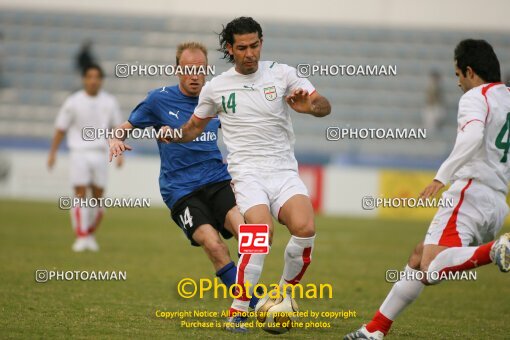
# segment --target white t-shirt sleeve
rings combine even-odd
[[[56,119],[55,126],[58,129],[63,131],[67,131],[71,124],[73,120],[74,116],[74,112],[72,108],[72,102],[70,98],[67,98],[61,108],[58,114]]]
[[[287,95],[294,90],[300,88],[308,91],[309,95],[315,92],[315,88],[311,82],[306,78],[302,78],[297,76],[297,70],[293,67],[287,65],[281,64],[281,67],[283,67],[286,78],[287,84],[287,89],[285,95]]]
[[[483,97],[480,93],[471,92],[464,95],[459,102],[458,125],[458,129],[456,141],[453,149],[450,155],[441,166],[436,174],[435,179],[446,185],[450,182],[453,176],[462,166],[468,162],[482,145],[485,131],[485,120],[487,112],[487,106]]]
[[[461,98],[459,102],[458,121],[458,126],[459,130],[463,130],[467,125],[475,121],[479,121],[485,125],[485,122],[488,110],[487,104],[483,95],[481,94],[479,89],[475,89],[464,94]]]
[[[217,108],[212,94],[211,83],[207,82],[202,89],[199,98],[198,104],[195,109],[194,114],[196,117],[203,119],[211,117],[215,117],[217,113]]]

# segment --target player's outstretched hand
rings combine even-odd
[[[52,169],[56,161],[56,157],[55,153],[51,152],[50,153],[48,157],[47,164],[49,170],[53,170]]]
[[[172,133],[171,128],[168,126],[162,126],[159,131],[158,137],[158,141],[168,144],[171,143],[172,139]]]
[[[109,141],[110,146],[109,153],[109,161],[111,162],[113,158],[122,155],[123,152],[127,150],[132,150],[132,147],[127,144],[123,141],[117,139],[113,139]]]
[[[436,195],[444,186],[444,184],[439,181],[434,179],[431,184],[428,185],[420,194],[419,198],[423,199],[427,199],[427,198],[436,196]]]
[[[302,113],[307,113],[311,111],[311,100],[308,91],[300,88],[293,90],[291,94],[286,97],[286,101],[291,108],[297,112]]]

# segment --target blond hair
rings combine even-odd
[[[180,58],[182,54],[185,50],[199,50],[203,52],[205,56],[207,62],[207,49],[202,43],[191,41],[187,42],[180,43],[177,47],[176,54],[176,65],[179,65]]]

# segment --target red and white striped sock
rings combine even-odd
[[[237,312],[247,312],[249,307],[250,299],[248,296],[253,296],[254,286],[258,283],[262,270],[264,261],[267,254],[242,254],[238,262],[237,268],[236,283],[241,287],[241,291],[238,289],[235,290],[234,295],[237,296],[241,294],[239,298],[234,299],[230,310],[230,314]],[[244,284],[249,281],[249,291],[246,290]]]
[[[494,241],[475,247],[452,247],[440,252],[430,264],[428,270],[430,272],[435,272],[440,274],[445,273],[463,271],[475,268],[492,262],[490,258],[490,252]],[[440,282],[441,275],[429,275],[427,278],[427,282],[431,284],[436,284]]]
[[[401,312],[411,303],[416,299],[424,288],[424,284],[420,280],[402,279],[394,284],[392,288],[378,311],[376,313],[373,318],[366,326],[366,327],[369,332],[380,331],[386,335],[389,331],[392,323]],[[408,266],[406,266],[405,271],[410,272],[416,272],[418,271]],[[413,277],[413,275],[409,275],[409,279]],[[416,278],[418,275],[414,275]]]
[[[294,285],[300,282],[312,259],[312,254],[315,237],[315,236],[305,238],[293,236],[292,235],[286,247],[284,256],[285,262],[283,273],[279,285],[283,292],[283,287],[287,287],[287,292],[291,292],[292,290],[290,285]]]
[[[76,206],[71,208],[70,212],[71,214],[71,220],[75,233],[77,237],[84,237],[88,235],[89,219],[89,213],[88,208]]]

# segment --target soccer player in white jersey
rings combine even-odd
[[[307,79],[299,78],[295,68],[272,61],[259,61],[263,42],[261,26],[250,17],[239,17],[228,23],[220,34],[221,50],[228,61],[234,63],[234,67],[214,78],[203,87],[193,117],[183,126],[183,138],[173,138],[173,142],[188,142],[197,137],[211,119],[218,116],[221,122],[224,141],[228,150],[228,169],[231,176],[237,203],[248,224],[269,224],[271,236],[273,228],[272,216],[288,227],[291,237],[285,251],[285,264],[280,283],[281,287],[299,283],[310,262],[315,236],[314,214],[307,190],[298,175],[298,165],[294,155],[294,136],[289,109],[319,117],[328,115],[331,110],[328,100],[319,94]],[[237,283],[244,287],[245,282],[250,282],[250,290],[258,282],[266,254],[243,254],[238,262]],[[240,312],[248,311],[249,297],[253,292],[243,289],[241,297],[234,300],[231,309],[231,319],[237,326],[230,330],[246,331]]]
[[[89,189],[93,198],[98,198],[102,197],[107,182],[108,146],[106,139],[84,140],[83,135],[83,129],[87,127],[105,129],[115,127],[123,121],[118,103],[114,97],[101,89],[103,78],[103,70],[97,65],[90,65],[83,69],[82,77],[83,89],[68,97],[61,108],[55,123],[56,128],[47,162],[50,171],[56,162],[56,155],[60,144],[67,133],[67,144],[70,151],[69,157],[70,161],[70,178],[75,197],[86,198]],[[99,247],[93,235],[98,228],[104,214],[103,207],[84,207],[76,206],[71,208],[71,220],[76,235],[76,239],[72,247],[73,251],[80,252],[85,250],[98,251]],[[122,166],[123,157],[117,159],[117,165]]]
[[[508,211],[506,200],[510,178],[508,154],[510,146],[510,91],[500,80],[500,68],[498,59],[491,46],[486,41],[468,39],[460,42],[454,52],[455,70],[459,87],[465,92],[459,101],[457,138],[451,154],[439,169],[433,181],[421,193],[422,198],[434,197],[446,184],[452,184],[442,197],[455,200],[454,207],[441,207],[433,219],[423,242],[417,245],[410,257],[403,276],[393,287],[370,323],[347,335],[343,339],[382,339],[388,332],[392,323],[405,308],[418,297],[425,285],[434,285],[456,272],[467,270],[494,262],[502,272],[510,271],[510,232],[495,239],[502,226]],[[422,281],[418,280],[422,276],[417,274],[420,270],[424,273]]]

